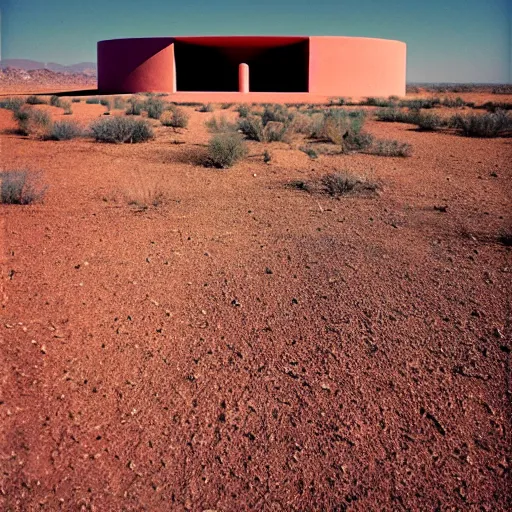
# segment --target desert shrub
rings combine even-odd
[[[476,114],[460,115],[456,115],[451,119],[450,124],[461,132],[464,136],[488,138],[509,135],[512,130],[512,116],[503,110],[499,110],[494,113],[488,113],[481,115]]]
[[[56,96],[57,95],[52,95],[50,98],[49,104],[52,106],[59,107],[61,106],[61,101],[60,97]]]
[[[406,157],[411,156],[412,152],[412,148],[410,144],[401,142],[396,140],[376,140],[366,149],[366,153],[380,156],[399,157]]]
[[[293,180],[287,184],[287,187],[291,188],[308,192],[312,192],[312,188],[311,186],[308,182],[301,180]]]
[[[430,109],[440,105],[442,101],[438,98],[434,97],[434,98],[423,99],[423,98],[407,100],[402,100],[398,102],[398,106],[405,108],[405,107],[416,110],[425,109]]]
[[[365,117],[365,113],[362,111],[330,110],[320,116],[316,116],[311,137],[319,139],[323,139],[338,145],[342,145],[347,138],[353,138],[361,132],[364,125]]]
[[[261,116],[264,127],[270,122],[287,123],[293,119],[293,114],[291,114],[285,106],[281,105],[266,105],[263,112]]]
[[[238,128],[248,139],[263,142],[287,141],[293,130],[292,125],[288,123],[267,120],[266,125],[263,121],[261,117],[252,115],[246,118],[241,118],[238,124]]]
[[[222,103],[221,105],[221,109],[225,110],[231,108],[233,105],[233,103]]]
[[[107,98],[100,98],[99,103],[103,106],[105,107],[107,112],[110,112],[111,108],[111,103],[109,99]]]
[[[418,87],[414,85],[406,85],[406,94],[418,94],[420,91],[419,87]]]
[[[236,133],[222,133],[216,135],[209,141],[208,150],[208,157],[207,164],[219,168],[226,168],[230,167],[246,156],[248,152],[245,142],[240,134]]]
[[[90,127],[93,135],[97,141],[112,143],[135,143],[147,141],[153,138],[153,132],[151,126],[146,120],[140,119],[135,119],[127,117],[114,116],[109,118],[101,118],[92,123]]]
[[[500,84],[492,89],[492,94],[496,94],[497,95],[501,94],[512,95],[512,84]]]
[[[61,100],[63,101],[60,101],[60,107],[64,109],[64,114],[66,115],[70,115],[73,113],[72,110],[72,106],[71,102],[65,100]]]
[[[419,130],[424,131],[435,131],[441,128],[444,124],[444,123],[441,117],[433,113],[428,113],[419,112],[411,114],[411,121],[418,126]]]
[[[299,149],[306,154],[312,159],[314,159],[318,158],[318,154],[313,148],[306,146],[301,146]]]
[[[12,97],[1,100],[0,101],[0,108],[10,110],[14,112],[20,110],[25,103],[25,101],[21,98],[15,97]]]
[[[229,122],[223,114],[218,118],[215,116],[205,122],[205,125],[210,133],[220,133],[232,131],[237,131],[238,127],[238,124]]]
[[[359,131],[357,132],[349,130],[344,135],[342,139],[341,145],[343,153],[363,151],[367,150],[372,147],[374,141],[374,137],[370,133]]]
[[[141,115],[142,112],[144,108],[144,103],[139,100],[136,98],[130,98],[128,101],[128,106],[125,111],[126,115]]]
[[[18,131],[24,135],[31,135],[46,136],[52,124],[51,118],[48,113],[44,111],[35,109],[21,109],[13,112],[14,118],[18,124]]]
[[[100,104],[100,99],[96,97],[90,97],[86,99],[86,104]]]
[[[118,110],[122,110],[126,108],[126,103],[124,99],[120,97],[116,96],[113,100],[113,108]]]
[[[32,95],[28,97],[27,96],[26,103],[30,105],[35,105],[46,104],[46,103],[45,99],[39,96],[35,95]]]
[[[80,103],[81,101],[81,99],[79,98],[73,98],[72,101],[72,103]]]
[[[507,110],[507,111],[512,109],[512,103],[504,102],[487,102],[482,105],[482,108],[486,109],[489,112],[495,112],[498,110]]]
[[[312,117],[297,111],[294,115],[291,121],[291,125],[293,132],[297,133],[301,133],[308,136],[311,136],[313,123]]]
[[[377,120],[385,122],[394,122],[409,123],[414,124],[414,113],[398,109],[398,108],[393,107],[391,108],[387,108],[376,111],[375,115]]]
[[[163,101],[155,97],[151,97],[144,103],[144,108],[147,112],[149,118],[155,119],[159,119],[162,114],[166,108],[166,103]]]
[[[200,112],[213,112],[214,110],[214,108],[212,104],[210,103],[206,104],[202,104],[198,110]]]
[[[178,107],[174,107],[169,110],[163,112],[160,118],[162,125],[167,126],[174,128],[186,128],[188,125],[189,117],[187,113],[182,109]]]
[[[82,137],[84,133],[83,129],[74,121],[57,121],[53,123],[53,124],[48,136],[49,139],[58,141],[76,139],[74,138]]]
[[[27,205],[42,200],[48,187],[42,181],[40,173],[23,169],[18,170],[9,170],[0,172],[0,202],[4,204],[10,204]]]
[[[253,140],[260,141],[260,142],[264,141],[264,136],[263,131],[264,127],[260,116],[251,115],[249,116],[240,118],[238,124],[238,128],[248,139]]]
[[[321,178],[321,184],[324,192],[333,197],[338,197],[340,196],[358,192],[371,192],[369,193],[376,192],[379,188],[377,184],[366,179],[352,174],[346,171],[342,171],[344,172],[328,174]]]
[[[248,117],[251,111],[249,106],[244,104],[242,104],[237,108],[237,112],[238,112],[240,117],[243,118],[244,118]]]
[[[446,97],[448,98],[443,98],[441,102],[441,105],[448,108],[461,108],[465,106],[466,106],[466,102],[460,97],[452,98],[450,98]]]
[[[373,106],[382,107],[393,107],[397,104],[396,100],[382,98],[368,97],[365,101],[361,102],[361,105]]]
[[[335,105],[342,106],[347,104],[348,102],[346,98],[342,97],[337,97],[339,98],[330,98],[329,100],[329,104],[331,105]]]

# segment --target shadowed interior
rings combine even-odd
[[[249,41],[235,45],[218,43],[214,45],[205,45],[175,40],[175,46],[177,91],[238,91],[238,68],[240,63],[247,63],[249,68],[250,92],[308,92],[309,58],[309,42],[306,38],[289,44],[270,45],[266,40],[263,44],[253,44]]]

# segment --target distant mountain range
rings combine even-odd
[[[95,62],[83,62],[67,66],[51,62],[46,63],[27,59],[5,59],[0,62],[0,69],[13,68],[21,69],[27,71],[42,69],[47,69],[58,73],[69,74],[81,73],[90,76],[96,76],[97,72],[97,67]]]

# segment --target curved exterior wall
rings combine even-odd
[[[217,37],[184,37],[121,39],[98,42],[98,88],[103,93],[115,93],[205,91],[238,91],[238,71],[240,63],[248,63],[251,83],[250,91],[267,92],[300,92],[328,96],[374,96],[405,95],[406,77],[406,46],[403,42],[380,39],[349,37],[326,37],[221,36]],[[180,89],[180,84],[184,84],[185,89]]]

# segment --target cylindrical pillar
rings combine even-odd
[[[239,64],[239,92],[244,93],[248,93],[249,91],[249,68],[248,64],[244,63],[240,63],[242,64]]]

